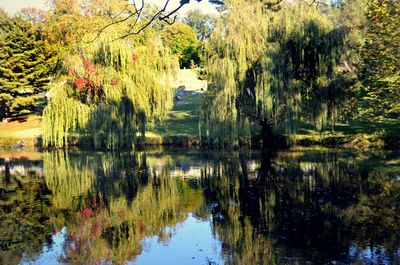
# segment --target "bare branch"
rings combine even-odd
[[[303,2],[310,6],[310,7],[315,4],[318,6],[322,5],[325,6],[330,6],[328,5],[330,4],[326,3],[316,0],[312,0],[310,1],[306,0],[302,0],[302,2]]]
[[[162,8],[155,13],[146,23],[136,30],[134,31],[135,28],[138,24],[141,19],[143,12],[145,8],[145,0],[141,0],[141,4],[139,8],[137,6],[135,0],[131,4],[134,8],[136,10],[125,17],[117,20],[115,19],[121,16],[128,10],[129,12],[128,5],[119,13],[115,16],[111,22],[107,24],[97,31],[96,36],[90,41],[85,43],[91,43],[98,39],[103,32],[108,28],[114,25],[125,22],[135,17],[133,22],[126,31],[126,34],[120,36],[113,40],[114,41],[125,38],[131,35],[136,35],[143,31],[143,30],[151,25],[154,21],[159,20],[171,25],[176,21],[177,16],[175,15],[182,7],[190,2],[190,0],[181,0],[179,6],[166,14],[165,13],[171,0],[165,0],[165,3]],[[195,0],[199,2],[202,0]],[[172,16],[174,16],[172,19],[171,21]]]
[[[172,15],[179,11],[186,3],[182,4],[179,5],[181,6],[179,6],[174,10],[172,11],[168,14],[159,18],[160,20],[164,21],[170,17]]]
[[[128,10],[127,7],[129,6],[127,6],[117,15],[113,18],[112,22],[104,26],[98,31],[96,35],[91,41],[85,43],[91,43],[95,41],[105,30],[113,25],[121,23],[126,21],[132,17],[136,15],[140,16],[141,13],[144,7],[144,4],[139,10],[135,8],[136,9],[135,11],[124,18],[119,20],[116,20],[114,19],[120,16],[126,11]],[[141,1],[144,2],[144,0]]]
[[[137,24],[137,23],[139,20],[141,16],[142,12],[144,8],[144,0],[141,0],[141,8],[140,8],[137,16],[134,23],[133,24],[127,32],[131,31]],[[136,9],[135,0],[134,2],[135,7]]]
[[[156,13],[151,19],[136,31],[132,31],[128,33],[113,40],[114,41],[125,38],[132,35],[136,35],[140,33],[149,26],[157,19],[161,21],[165,22],[170,25],[172,25],[176,20],[176,16],[174,16],[173,21],[169,21],[168,19],[177,12],[185,5],[190,1],[181,1],[180,5],[175,9],[169,12],[168,14],[164,15],[163,14],[166,10],[170,0],[167,0],[163,8]]]

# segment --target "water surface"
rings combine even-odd
[[[283,151],[272,153],[257,151],[231,152],[177,151],[152,151],[125,153],[79,152],[58,152],[0,154],[0,264],[235,264],[400,264],[400,155],[395,153],[364,154],[338,150],[313,151],[309,150]]]

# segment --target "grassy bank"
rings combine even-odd
[[[37,138],[41,136],[41,118],[38,116],[28,116],[27,118],[16,120],[12,120],[6,123],[0,123],[0,147],[8,147],[20,141],[24,141],[26,146],[34,146]]]
[[[338,124],[326,131],[320,132],[312,128],[312,126],[305,124],[299,124],[299,129],[298,133],[294,138],[295,145],[304,146],[313,146],[317,145],[329,147],[340,147],[356,149],[395,149],[400,148],[400,122],[395,120],[390,120],[377,121],[358,121],[347,124]]]
[[[353,149],[396,149],[400,148],[400,122],[387,120],[379,122],[358,122],[350,124],[337,124],[332,130],[321,132],[313,129],[311,125],[303,124],[299,124],[298,134],[294,135],[293,146],[312,146],[335,147]],[[152,146],[163,145],[179,147],[187,147],[200,145],[198,134],[198,110],[201,104],[202,95],[193,90],[197,94],[188,93],[175,105],[168,115],[168,119],[163,123],[156,124],[153,128],[146,133],[146,138],[140,145],[147,146]],[[30,116],[26,120],[12,121],[5,123],[0,123],[0,147],[7,148],[21,140],[25,141],[25,146],[29,148],[37,144],[41,134],[41,118],[37,116]],[[75,137],[71,137],[71,142],[79,145],[85,141],[83,137],[80,140]]]
[[[332,130],[321,132],[317,131],[307,124],[300,124],[298,132],[294,137],[293,146],[312,146],[335,147],[354,149],[396,149],[400,148],[400,122],[387,120],[379,122],[358,122],[350,124],[337,124]],[[201,104],[202,96],[197,90],[188,91],[168,114],[168,119],[163,123],[156,124],[153,128],[146,133],[145,141],[140,144],[146,146],[168,145],[169,146],[184,147],[197,146],[201,144],[198,138],[198,110]],[[37,116],[31,116],[24,120],[12,121],[5,123],[0,123],[0,147],[7,148],[21,140],[25,141],[25,146],[29,148],[37,144],[41,134],[41,118]],[[71,142],[79,144],[80,140],[75,137],[71,137]],[[81,141],[85,141],[82,137]]]

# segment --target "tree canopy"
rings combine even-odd
[[[209,38],[215,27],[217,18],[212,15],[208,14],[204,14],[201,10],[197,9],[196,10],[190,11],[187,13],[183,19],[184,24],[185,23],[191,27],[196,31],[198,39],[203,42],[208,38]]]
[[[200,111],[199,142],[214,144],[218,146],[248,144],[252,138],[263,138],[264,144],[277,142],[273,139],[275,133],[283,134],[287,141],[297,132],[297,127],[306,124],[319,133],[334,128],[337,122],[366,121],[388,119],[398,119],[400,106],[397,99],[399,91],[398,24],[399,6],[397,1],[390,0],[369,2],[362,0],[326,1],[239,0],[211,1],[221,7],[219,17],[203,14],[199,10],[191,11],[179,23],[175,18],[176,13],[190,1],[182,1],[174,8],[169,0],[160,6],[152,6],[145,2],[112,0],[85,1],[81,0],[54,0],[49,13],[32,8],[25,8],[13,18],[1,11],[0,43],[4,46],[0,53],[0,110],[2,118],[28,114],[38,109],[38,101],[50,87],[49,98],[43,121],[43,141],[45,145],[62,147],[71,140],[109,149],[130,148],[144,139],[146,130],[164,122],[174,103],[174,78],[178,63],[181,68],[199,66],[201,75],[210,83],[204,94]]]
[[[362,61],[363,63],[361,75],[365,85],[363,101],[366,105],[366,115],[374,117],[383,117],[400,118],[400,19],[400,3],[394,0],[374,1],[368,1],[367,14],[368,26],[365,45],[362,54]]]
[[[47,91],[47,86],[51,72],[53,67],[51,57],[55,54],[45,46],[43,39],[43,35],[39,28],[30,22],[19,16],[9,17],[4,11],[0,10],[0,46],[2,47],[0,51],[0,119],[18,116],[31,113],[35,110],[39,99],[44,97],[43,92]]]
[[[48,105],[44,112],[43,123],[43,140],[45,145],[60,147],[67,145],[70,138],[75,135],[86,136],[87,143],[97,148],[109,149],[132,148],[140,137],[144,137],[145,128],[149,126],[157,120],[162,120],[166,117],[166,113],[173,105],[172,77],[177,65],[177,60],[164,45],[159,34],[150,28],[135,38],[131,37],[116,40],[129,26],[124,27],[118,26],[110,27],[93,41],[85,42],[91,40],[96,32],[86,28],[82,28],[85,35],[74,43],[74,48],[70,49],[64,59],[63,75],[59,84],[53,84]],[[106,20],[111,20],[110,16],[99,11],[96,16],[85,15],[88,26]],[[62,16],[66,15],[60,11]]]
[[[208,64],[208,70],[210,82],[210,92],[203,108],[204,121],[211,142],[220,144],[229,143],[237,143],[240,137],[249,137],[250,124],[255,122],[261,124],[263,137],[270,137],[272,126],[283,126],[288,133],[292,130],[291,122],[305,118],[314,121],[317,127],[323,127],[330,118],[336,118],[336,87],[332,86],[332,82],[336,77],[343,45],[344,32],[339,28],[335,28],[316,8],[303,4],[288,3],[285,8],[278,12],[262,8],[262,2],[237,0],[231,1],[228,9],[230,10],[219,25],[210,40],[210,58]]]
[[[177,55],[180,61],[180,66],[183,68],[187,68],[191,66],[192,62],[198,65],[201,59],[200,42],[196,35],[196,33],[193,28],[186,24],[182,23],[175,23],[170,26],[165,28],[161,33],[162,38],[165,44],[169,47],[173,54]]]

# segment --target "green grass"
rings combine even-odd
[[[198,137],[198,112],[202,103],[202,98],[201,89],[205,87],[205,82],[197,78],[194,71],[185,69],[178,72],[177,81],[175,85],[177,87],[182,85],[185,86],[186,95],[182,96],[182,100],[175,103],[173,109],[167,114],[167,118],[163,123],[158,123],[146,133],[146,142],[151,142],[155,141],[157,143],[164,142],[171,142],[171,138],[176,138],[172,142],[176,141],[179,137],[181,143],[185,141],[192,140]]]
[[[392,120],[386,119],[388,120],[376,121],[357,121],[347,124],[337,124],[332,128],[328,128],[324,131],[320,132],[316,130],[312,125],[305,123],[298,123],[298,133],[294,138],[295,142],[300,145],[305,145],[309,146],[314,145],[319,145],[335,147],[349,147],[358,149],[377,148],[396,148],[400,143],[400,121]]]
[[[167,120],[162,123],[156,124],[155,128],[151,131],[155,134],[166,136],[181,136],[196,137],[198,134],[198,111],[200,107],[202,99],[202,95],[190,95],[186,96],[183,96],[183,101],[175,104],[173,110],[169,112]]]
[[[41,135],[41,117],[33,115],[26,117],[28,118],[15,121],[11,121],[7,123],[0,123],[0,146],[9,146],[21,140],[22,140],[28,145],[33,145],[37,137]]]
[[[333,127],[326,128],[326,131],[331,131],[351,135],[362,133],[371,134],[383,130],[387,132],[392,134],[397,132],[398,134],[400,127],[400,121],[386,119],[381,121],[355,121],[351,123],[346,124],[342,123],[338,123]],[[315,127],[310,124],[304,123],[298,123],[299,133],[301,134],[316,133]]]

